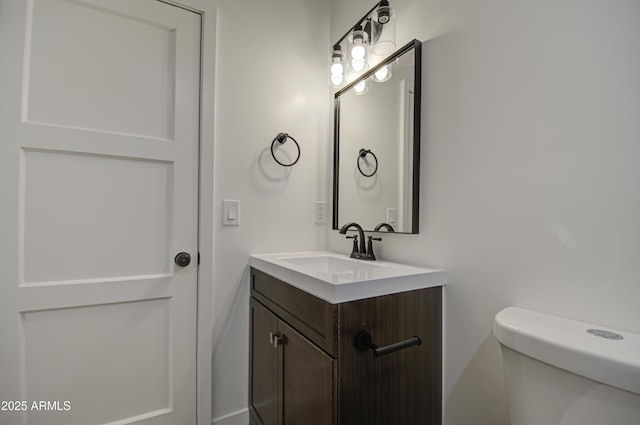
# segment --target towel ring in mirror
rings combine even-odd
[[[282,166],[286,167],[290,167],[294,165],[298,162],[301,153],[299,144],[295,139],[286,133],[279,133],[272,142],[271,147],[271,154],[273,158],[276,162]],[[289,164],[283,163],[276,158],[274,151],[274,147],[276,142],[277,142],[281,145],[285,143],[288,139],[292,140],[295,144],[297,149],[297,156],[295,160]]]
[[[357,161],[357,166],[359,171],[363,176],[367,177],[371,177],[376,174],[378,167],[378,161],[376,155],[370,150],[360,149]],[[375,161],[375,167],[372,173],[370,174],[366,174],[362,169],[360,165],[360,160],[367,157],[366,156],[368,155],[374,156],[373,157]]]

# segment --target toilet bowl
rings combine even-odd
[[[510,425],[640,425],[640,335],[514,307],[509,307],[496,314],[494,322],[494,335],[501,344],[502,361]]]

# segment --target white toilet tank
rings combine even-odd
[[[496,314],[494,324],[494,335],[500,342],[510,425],[640,425],[640,335],[514,307],[509,307]]]

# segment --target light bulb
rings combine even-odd
[[[338,86],[340,86],[344,81],[344,76],[341,74],[332,74],[330,78],[332,84],[337,87]]]
[[[366,52],[365,47],[362,45],[355,45],[352,49],[351,53],[351,57],[355,60],[363,60],[365,56]]]
[[[346,83],[346,71],[345,66],[343,62],[344,57],[342,53],[340,45],[333,45],[331,53],[328,58],[328,82],[331,87],[338,88]]]
[[[366,61],[362,60],[352,60],[351,63],[351,69],[352,67],[353,71],[358,72],[363,71],[366,67],[367,66]]]
[[[380,81],[384,81],[387,77],[389,73],[387,66],[382,67],[382,68],[375,72],[375,76],[376,80]]]
[[[366,87],[366,81],[362,80],[364,81],[361,81],[354,86],[354,91],[355,89],[356,94],[361,94],[365,91]]]
[[[350,72],[359,73],[369,68],[368,60],[369,52],[369,36],[367,32],[363,30],[361,25],[359,25],[348,35],[348,48],[349,55],[348,68]]]

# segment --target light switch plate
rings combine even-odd
[[[240,210],[240,200],[223,200],[223,213],[222,224],[225,226],[239,226]]]

